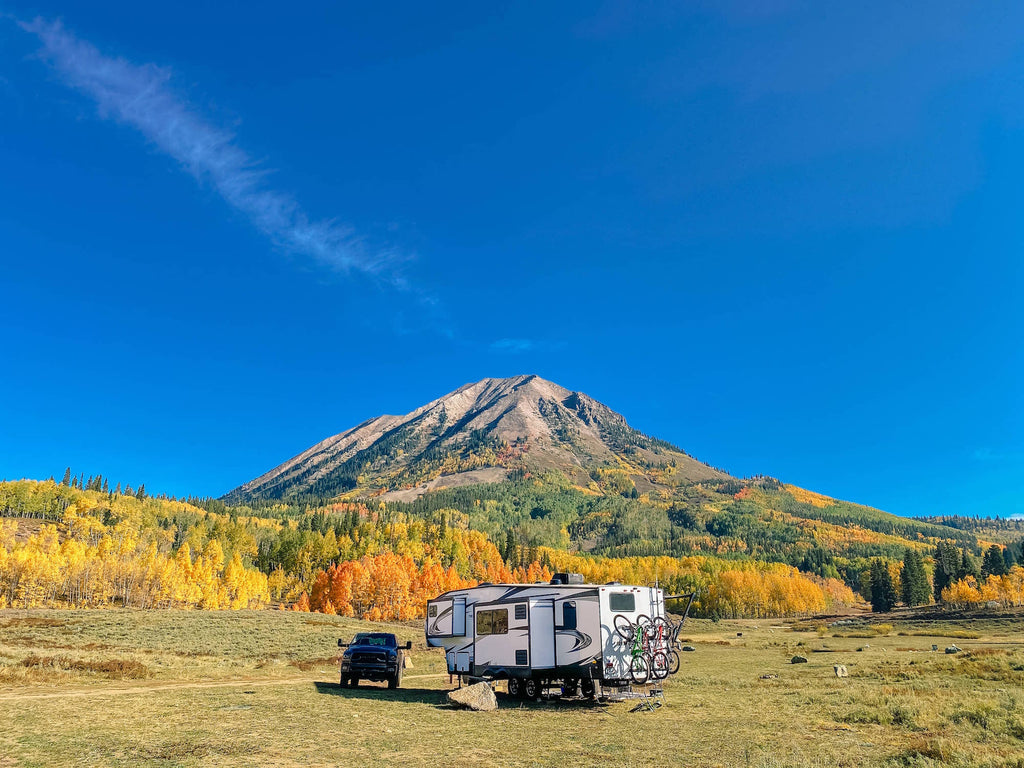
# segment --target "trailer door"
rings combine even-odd
[[[453,602],[452,625],[452,636],[465,636],[466,632],[466,620],[467,616],[466,601],[466,597],[456,597]]]
[[[532,669],[549,669],[555,667],[555,639],[554,600],[530,600],[530,660]]]

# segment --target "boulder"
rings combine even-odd
[[[777,679],[778,675],[770,673],[766,673],[761,676],[760,679],[765,680],[772,680]]]
[[[794,664],[808,663],[807,657],[800,655],[794,655],[791,660],[791,663]]]
[[[955,654],[961,652],[960,648],[954,644],[945,648],[945,654]]]
[[[834,665],[834,673],[837,678],[845,678],[849,676],[848,670],[845,665]]]
[[[489,684],[485,681],[450,691],[447,695],[448,702],[455,707],[469,709],[475,711],[495,711],[498,707],[495,695]]]
[[[682,646],[681,650],[685,652],[695,652],[695,647],[691,645],[685,645],[683,646]]]

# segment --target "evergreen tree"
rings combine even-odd
[[[886,563],[877,558],[872,561],[870,573],[871,583],[871,603],[873,612],[888,612],[894,608],[898,598]]]
[[[936,603],[941,601],[941,592],[957,580],[961,564],[961,556],[957,547],[950,541],[941,541],[937,546],[935,554],[935,568],[933,576],[933,592]]]
[[[962,557],[960,567],[957,576],[958,580],[972,577],[977,581],[980,577],[980,571],[976,561],[966,549],[962,551]]]
[[[71,487],[71,471],[69,466],[65,471],[64,475],[60,484],[66,487]]]
[[[102,484],[102,492],[108,494],[109,494],[109,486],[108,481],[105,477]]]
[[[925,570],[922,556],[915,549],[907,548],[904,554],[901,576],[902,598],[904,603],[909,606],[928,604],[931,591]]]
[[[136,498],[141,501],[141,500],[145,500],[146,496],[145,488],[144,484],[140,484],[140,485],[136,494]]]
[[[990,575],[999,576],[1003,576],[1007,574],[1009,570],[1005,561],[1002,548],[996,544],[992,544],[984,555],[982,567],[982,576],[986,577]]]
[[[508,528],[506,531],[504,551],[503,552],[503,558],[507,565],[511,561],[514,553],[515,545],[515,536],[512,528]]]
[[[115,495],[120,496],[122,492],[121,486],[120,482],[118,482],[114,491]]]

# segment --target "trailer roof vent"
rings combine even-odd
[[[550,582],[553,585],[577,585],[585,583],[582,574],[574,573],[555,573]]]

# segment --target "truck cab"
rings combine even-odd
[[[411,641],[400,647],[394,634],[379,632],[365,632],[356,634],[352,641],[347,643],[342,639],[338,639],[338,647],[346,648],[341,657],[340,682],[343,687],[358,686],[360,680],[386,681],[391,689],[398,688],[401,683],[402,672],[405,662],[405,651],[411,650]]]

